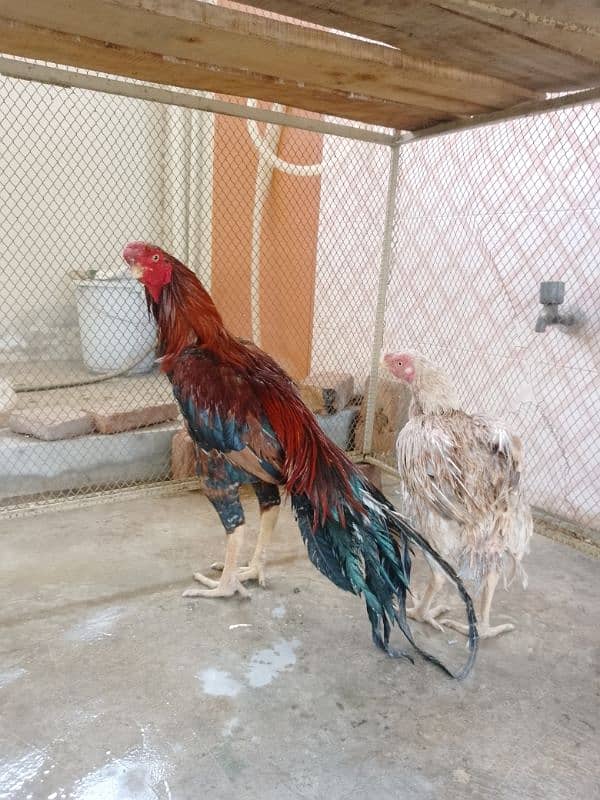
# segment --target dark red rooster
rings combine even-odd
[[[192,271],[158,247],[134,241],[126,246],[123,255],[135,276],[145,285],[148,306],[158,325],[160,365],[169,378],[196,448],[198,468],[208,497],[218,513],[227,535],[226,553],[219,582],[197,573],[193,577],[207,588],[186,590],[186,597],[220,597],[247,593],[242,581],[254,578],[264,583],[264,550],[278,513],[280,485],[287,490],[312,563],[339,588],[364,597],[375,643],[389,655],[399,655],[388,644],[394,622],[416,648],[406,619],[405,602],[410,579],[410,544],[426,552],[454,582],[466,605],[470,631],[469,660],[458,676],[466,675],[474,660],[478,640],[472,601],[454,571],[396,511],[383,495],[365,479],[356,466],[323,434],[310,410],[303,404],[292,380],[269,356],[250,343],[234,338],[225,328],[214,303]],[[238,492],[241,484],[252,484],[261,508],[261,525],[256,553],[247,568],[238,569],[237,557],[244,534],[244,514]],[[433,655],[422,654],[446,669]]]

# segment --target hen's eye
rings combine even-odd
[[[151,260],[154,262],[158,262],[159,258],[159,256],[160,255],[157,254],[153,255]]]
[[[398,361],[397,364],[400,368],[402,365],[402,361]]]

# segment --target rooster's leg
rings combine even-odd
[[[189,598],[202,597],[228,597],[238,593],[243,597],[249,597],[249,593],[242,584],[238,576],[237,562],[239,550],[243,542],[245,527],[243,524],[234,529],[233,532],[227,534],[227,541],[223,571],[219,581],[215,581],[199,573],[194,574],[193,579],[210,588],[202,589],[188,589],[182,595]]]
[[[514,625],[509,623],[496,626],[490,626],[490,613],[492,601],[499,578],[499,573],[495,570],[491,570],[486,577],[482,593],[481,619],[477,624],[477,629],[479,638],[492,638],[506,632],[514,630]],[[446,619],[441,622],[449,627],[462,633],[468,635],[469,631],[469,627],[462,623],[457,622],[453,620]]]
[[[266,585],[265,567],[266,563],[266,552],[279,516],[280,497],[278,488],[271,484],[262,483],[254,485],[260,507],[260,528],[254,553],[249,563],[238,570],[238,577],[241,582],[255,580],[263,587]],[[211,568],[218,571],[223,570],[224,564],[218,562],[211,565]]]
[[[243,542],[245,530],[245,517],[239,494],[239,484],[230,484],[212,477],[205,480],[204,485],[205,494],[217,512],[227,534],[227,541],[222,574],[218,582],[199,573],[194,573],[194,579],[204,585],[207,589],[188,589],[183,593],[183,597],[227,597],[238,593],[244,597],[249,597],[249,593],[243,586],[238,577],[238,554]]]
[[[449,610],[449,606],[439,605],[431,608],[431,603],[434,597],[440,590],[444,583],[444,576],[435,568],[430,563],[431,573],[431,578],[420,601],[406,611],[408,617],[417,621],[424,622],[439,630],[443,630],[442,625],[438,622],[436,618]]]

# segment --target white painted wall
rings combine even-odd
[[[127,99],[1,78],[0,95],[3,112],[0,116],[0,209],[0,279],[2,283],[2,332],[0,336],[0,360],[78,358],[79,351],[76,314],[70,272],[82,268],[108,269],[120,267],[120,247],[129,239],[139,237],[154,239],[162,233],[162,165],[155,151],[162,148],[163,108]]]
[[[141,101],[8,79],[0,77],[0,279],[3,289],[0,295],[0,361],[78,359],[80,355],[77,319],[71,274],[76,269],[121,270],[120,252],[125,241],[137,238],[159,242],[195,266],[205,280],[210,278],[210,240],[212,153],[212,115],[175,109]]]
[[[322,156],[321,197],[316,272],[313,339],[311,373],[341,371],[353,373],[358,383],[362,382],[368,373],[370,365],[378,281],[381,260],[385,207],[390,155],[387,147],[329,136],[325,136]]]

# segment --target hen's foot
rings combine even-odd
[[[228,575],[223,575],[219,581],[214,580],[205,576],[200,573],[194,573],[194,579],[208,588],[204,589],[188,589],[184,591],[182,596],[188,598],[193,598],[204,597],[202,598],[230,597],[237,593],[244,598],[249,598],[250,594],[240,581],[236,573],[232,573]]]
[[[265,566],[259,562],[252,560],[248,565],[238,568],[237,577],[240,582],[256,580],[262,588],[266,588],[266,579]],[[224,567],[223,562],[216,562],[211,565],[211,569],[217,571],[223,571]]]
[[[481,622],[477,622],[477,629],[479,639],[493,638],[504,633],[509,632],[515,629],[514,625],[509,623],[496,626],[490,626]],[[442,624],[465,635],[469,635],[469,629],[468,625],[449,619],[443,619]]]
[[[435,607],[424,610],[419,606],[415,606],[406,610],[407,617],[416,621],[427,623],[437,630],[442,631],[444,630],[442,623],[438,622],[436,618],[441,615],[449,611],[450,607],[444,605],[440,605]]]

